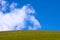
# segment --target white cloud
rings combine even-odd
[[[10,6],[10,10],[13,11],[17,5],[18,4],[13,2]]]
[[[1,8],[2,6],[1,11],[6,11],[6,6],[8,5],[6,1],[2,0],[0,0]]]
[[[11,9],[9,13],[3,14],[2,10],[1,12],[0,10],[0,31],[6,31],[17,30],[21,30],[27,27],[25,26],[29,24],[26,23],[27,19],[33,26],[29,25],[27,30],[37,30],[39,28],[40,30],[41,26],[40,23],[38,21],[33,15],[33,13],[35,13],[35,11],[31,5],[29,4],[25,5],[21,8],[18,9],[14,7],[14,6],[18,5],[16,3],[12,3],[10,6]],[[1,4],[6,5],[4,3],[6,2],[4,2]],[[7,8],[3,9],[4,10]],[[3,6],[5,7],[7,6]],[[32,15],[30,15],[31,13]],[[14,10],[13,11],[13,9],[14,9]]]

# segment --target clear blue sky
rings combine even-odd
[[[37,0],[37,2],[35,3],[36,5],[35,6],[36,6],[36,9],[38,11],[38,14],[37,15],[38,17],[37,17],[39,20],[42,26],[42,28],[43,30],[60,30],[60,1],[59,0],[39,0],[39,1]],[[37,4],[36,3],[37,3]],[[39,16],[38,15],[39,15]]]
[[[37,13],[35,15],[37,19],[38,19],[41,24],[42,27],[41,30],[60,30],[60,0],[19,0],[21,1],[17,0],[14,0],[13,1],[17,2],[20,4],[20,5],[16,7],[20,7],[25,4],[30,3],[31,3],[34,8],[36,9]],[[10,0],[9,1],[9,2],[13,2],[11,1],[13,0]]]

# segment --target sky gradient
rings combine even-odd
[[[34,3],[37,5],[36,9],[38,12],[39,16],[37,17],[39,20],[42,26],[42,30],[60,30],[60,1],[58,0],[36,0],[39,2]],[[36,4],[37,3],[39,4]]]
[[[35,14],[37,19],[38,19],[41,24],[42,27],[41,30],[60,30],[60,0],[32,0],[34,1],[31,0],[27,2],[30,2],[32,5],[32,7],[33,5],[37,12],[36,14]]]
[[[20,8],[24,5],[27,4],[31,4],[36,11],[35,16],[37,20],[38,18],[39,23],[40,21],[41,26],[42,26],[40,30],[60,30],[60,0],[6,0],[10,2],[9,5],[10,5],[12,1],[13,3],[13,1],[18,3],[18,6],[15,8]],[[7,12],[9,11],[8,9]]]

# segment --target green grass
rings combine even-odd
[[[0,32],[0,40],[60,40],[60,32],[59,32],[55,31],[57,32],[53,31],[8,31],[10,32],[7,31],[5,32]]]

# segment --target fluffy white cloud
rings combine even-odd
[[[38,20],[33,16],[35,12],[35,10],[33,8],[30,4],[24,5],[23,7],[18,9],[14,7],[17,5],[17,3],[13,3],[10,5],[10,12],[5,14],[3,14],[3,12],[2,11],[0,11],[0,31],[22,30],[23,29],[24,30],[26,28],[29,28],[25,30],[37,30],[37,29],[40,29],[41,27],[40,23],[38,22]],[[6,5],[4,0],[2,0],[2,8],[3,10],[6,10],[6,6],[3,6],[3,5]],[[29,21],[30,22],[30,24],[26,24],[29,23],[27,21]],[[32,14],[31,16],[30,14]],[[25,26],[28,25],[28,26]],[[31,25],[30,25],[31,24]]]

